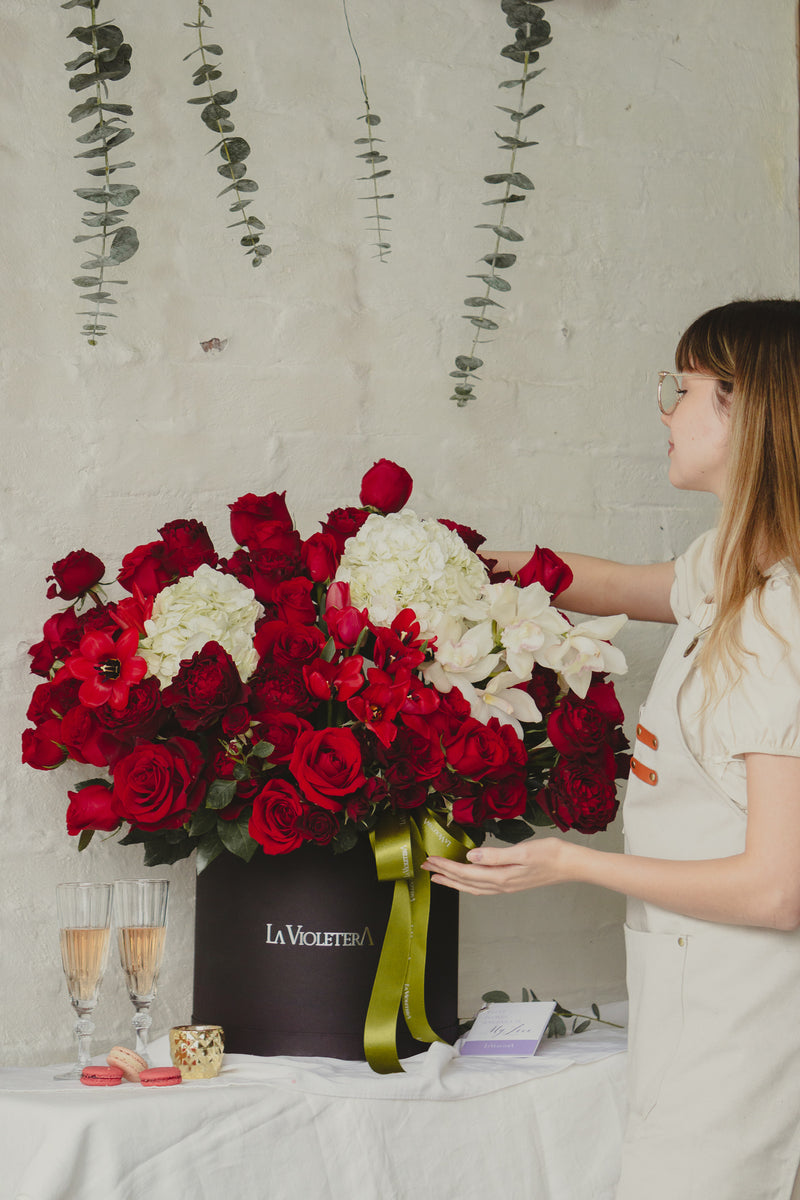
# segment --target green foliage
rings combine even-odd
[[[521,242],[524,236],[504,222],[508,205],[524,202],[535,186],[529,177],[516,169],[516,159],[519,152],[538,143],[522,136],[521,124],[545,107],[539,103],[526,107],[526,86],[542,72],[542,68],[532,71],[528,68],[539,59],[539,49],[551,42],[549,23],[544,18],[544,9],[529,0],[501,0],[501,7],[508,25],[515,30],[515,41],[501,49],[500,55],[522,65],[521,77],[502,81],[498,86],[503,89],[520,89],[517,107],[497,105],[498,110],[507,114],[513,125],[513,132],[506,134],[495,131],[500,150],[510,152],[509,169],[484,175],[485,183],[503,188],[501,195],[482,201],[485,206],[500,206],[499,220],[494,223],[481,223],[475,227],[491,230],[495,237],[494,248],[481,259],[491,267],[491,274],[469,275],[484,282],[483,296],[469,296],[463,303],[470,311],[462,316],[475,328],[469,354],[456,357],[456,369],[449,374],[460,380],[450,397],[460,408],[475,398],[474,385],[479,377],[474,374],[475,367],[464,367],[466,361],[482,366],[484,361],[476,356],[476,347],[492,339],[480,336],[498,330],[500,324],[484,313],[488,307],[502,307],[490,295],[491,290],[510,291],[511,284],[495,272],[511,269],[518,256],[500,250],[502,241]]]
[[[74,237],[76,243],[98,241],[98,245],[81,265],[82,274],[73,278],[74,284],[83,290],[81,297],[93,306],[78,313],[89,318],[80,330],[92,346],[107,332],[106,319],[117,315],[104,310],[117,303],[107,287],[125,285],[126,280],[108,278],[108,272],[134,256],[139,244],[135,228],[121,223],[127,214],[127,207],[139,193],[139,189],[131,184],[110,183],[110,178],[116,172],[134,167],[133,161],[111,161],[113,152],[135,135],[123,119],[132,115],[132,106],[108,101],[108,84],[125,78],[130,72],[131,46],[125,42],[122,31],[116,24],[97,22],[97,10],[100,0],[68,0],[60,6],[65,9],[80,7],[89,11],[91,24],[74,28],[68,36],[88,48],[64,66],[75,73],[69,81],[70,90],[77,92],[92,88],[93,94],[71,109],[69,116],[73,124],[91,117],[93,126],[75,139],[84,147],[75,157],[90,160],[103,160],[97,166],[87,166],[87,173],[100,181],[95,186],[75,189],[76,195],[97,207],[83,212],[82,223],[95,232]]]
[[[374,210],[366,218],[375,221],[372,231],[377,239],[372,244],[377,250],[376,257],[382,262],[386,262],[391,246],[387,239],[388,235],[385,225],[390,218],[380,210],[381,201],[395,198],[393,192],[379,193],[378,181],[391,174],[391,168],[374,169],[388,160],[388,156],[377,148],[378,143],[383,144],[383,139],[374,137],[371,131],[381,123],[381,117],[371,109],[367,88],[360,57],[353,38],[346,4],[346,0],[342,0],[347,32],[358,64],[360,81],[366,112],[358,119],[365,121],[367,136],[360,136],[353,141],[356,146],[364,146],[368,148],[357,154],[357,158],[364,160],[366,166],[372,169],[370,174],[357,177],[359,181],[364,181],[372,184],[371,193],[358,199],[369,202]]]
[[[546,1035],[548,1038],[565,1036],[568,1032],[572,1034],[579,1034],[591,1027],[592,1023],[598,1023],[608,1025],[614,1028],[624,1028],[619,1024],[605,1020],[600,1017],[600,1011],[596,1003],[591,1004],[591,1016],[572,1012],[556,1001],[555,1009],[548,1023]],[[492,990],[483,994],[481,998],[484,1004],[511,1002],[509,993],[499,990]],[[539,998],[533,990],[522,987],[522,1002],[538,1002]],[[470,1028],[473,1022],[469,1021],[459,1026],[459,1035]],[[572,1027],[568,1030],[565,1019],[572,1019]]]
[[[248,195],[258,190],[258,184],[247,176],[247,169],[244,164],[252,151],[248,142],[240,136],[232,136],[235,126],[230,117],[230,105],[237,99],[238,91],[214,88],[215,83],[223,74],[217,61],[223,54],[223,47],[217,43],[204,41],[204,32],[208,27],[204,18],[213,16],[210,7],[201,0],[197,5],[196,21],[183,23],[197,32],[198,45],[184,57],[184,61],[196,55],[200,55],[200,64],[193,70],[193,85],[204,89],[204,94],[191,97],[187,102],[194,105],[202,105],[200,116],[204,124],[221,138],[208,153],[218,149],[223,162],[217,166],[217,172],[227,182],[217,196],[234,193],[235,198],[228,211],[241,215],[241,219],[234,221],[227,228],[244,227],[239,240],[254,267],[258,267],[271,252],[271,247],[261,241],[261,233],[265,230],[264,222],[244,211],[252,202]]]

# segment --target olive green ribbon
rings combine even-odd
[[[474,843],[459,826],[446,827],[428,807],[413,812],[386,812],[370,835],[379,881],[394,881],[393,900],[367,1013],[364,1034],[365,1055],[372,1069],[379,1073],[402,1072],[396,1045],[397,1016],[401,1010],[412,1038],[425,1042],[442,1041],[428,1023],[424,1000],[424,984],[431,891],[431,877],[420,865],[431,854],[462,861]]]

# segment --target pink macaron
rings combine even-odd
[[[104,1087],[120,1085],[123,1072],[118,1068],[113,1066],[93,1066],[89,1065],[83,1068],[80,1079],[81,1083],[88,1086]]]
[[[147,1062],[134,1051],[126,1047],[116,1045],[108,1054],[106,1060],[109,1066],[117,1068],[121,1071],[123,1078],[130,1082],[139,1082],[141,1072],[147,1068]]]
[[[142,1085],[152,1087],[157,1087],[170,1086],[182,1083],[182,1076],[180,1070],[175,1067],[154,1067],[145,1069],[140,1073],[139,1080]]]

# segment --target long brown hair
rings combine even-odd
[[[730,449],[725,492],[715,546],[715,583],[716,619],[703,645],[701,661],[708,676],[718,664],[729,682],[745,651],[740,634],[740,619],[746,600],[753,592],[757,611],[761,616],[761,594],[766,581],[765,570],[779,560],[789,560],[800,573],[800,300],[765,299],[734,302],[709,311],[694,321],[681,338],[676,351],[677,371],[695,370],[719,379],[715,402],[730,414]]]

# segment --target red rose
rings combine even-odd
[[[484,789],[481,796],[481,803],[485,814],[484,819],[512,819],[522,816],[526,808],[528,796],[524,777],[506,779],[499,783],[490,783]]]
[[[439,523],[458,534],[470,550],[475,553],[478,549],[486,540],[484,536],[473,529],[448,519],[439,518]]]
[[[279,494],[274,492],[262,497],[249,493],[241,497],[228,506],[231,512],[230,524],[232,533],[237,544],[248,547],[264,522],[276,522],[288,529],[293,528],[293,522],[285,503],[285,492]]]
[[[73,600],[89,591],[102,579],[105,569],[103,562],[96,556],[84,549],[70,552],[64,559],[55,562],[52,566],[53,574],[46,578],[54,581],[47,590],[47,598],[53,598],[58,596],[66,600]]]
[[[254,647],[260,659],[266,658],[281,666],[294,666],[297,670],[304,664],[311,662],[319,656],[326,642],[325,636],[317,626],[276,620],[265,621],[259,626],[254,639]]]
[[[605,829],[614,818],[618,805],[613,777],[609,778],[605,763],[599,765],[596,760],[581,758],[562,758],[552,771],[548,787],[537,794],[536,800],[545,813],[550,816],[558,827],[565,831],[571,828],[587,834]]]
[[[163,541],[155,541],[137,547],[123,557],[121,568],[117,578],[121,586],[130,592],[134,591],[137,586],[144,597],[153,597],[172,581],[173,571],[166,561],[165,547]]]
[[[79,704],[68,711],[62,720],[59,739],[68,750],[70,758],[76,761],[102,767],[113,765],[122,754],[126,753],[129,747],[124,745],[97,721],[94,710]]]
[[[34,690],[26,715],[36,726],[54,717],[61,719],[72,708],[79,703],[78,694],[80,683],[77,679],[68,678],[58,682],[48,681],[39,684]]]
[[[42,641],[32,646],[29,651],[32,660],[30,669],[32,673],[48,677],[52,666],[58,661],[64,661],[78,646],[81,634],[81,624],[73,606],[64,611],[53,615],[44,624]]]
[[[244,733],[249,729],[251,722],[251,716],[248,708],[243,704],[237,704],[228,709],[222,719],[222,730],[228,738],[235,737]]]
[[[352,731],[346,728],[328,728],[301,734],[296,741],[290,764],[290,768],[306,798],[321,807],[335,812],[342,808],[342,798],[363,786],[366,780],[363,771],[361,747]]]
[[[533,700],[543,717],[547,715],[555,703],[559,692],[558,676],[553,670],[534,664],[531,679],[525,684],[525,689]]]
[[[25,729],[22,734],[22,762],[36,769],[45,770],[53,769],[64,763],[69,755],[60,742],[60,721],[54,718],[43,722],[34,729]]]
[[[253,808],[248,827],[249,834],[269,854],[289,853],[299,847],[305,839],[305,834],[300,826],[306,807],[305,802],[298,792],[288,781],[272,780],[254,797]]]
[[[182,662],[171,684],[162,691],[162,701],[165,706],[170,707],[180,724],[189,730],[204,729],[214,724],[232,706],[241,704],[248,698],[249,690],[242,682],[235,664],[226,650],[216,642],[210,641],[189,659]]]
[[[298,736],[302,733],[312,730],[312,726],[308,721],[292,713],[276,713],[266,715],[262,723],[258,726],[256,741],[266,741],[275,747],[268,757],[271,763],[281,763],[290,761]]]
[[[613,684],[605,679],[599,674],[594,674],[585,698],[587,703],[591,703],[596,706],[611,725],[621,725],[624,721],[624,713],[617,699]]]
[[[445,766],[444,754],[439,737],[428,723],[421,719],[412,726],[399,729],[398,734],[385,756],[388,762],[395,763],[402,760],[407,764],[411,779],[420,780],[432,780],[438,777]],[[389,774],[391,767],[387,773],[387,778],[398,778]]]
[[[303,561],[312,579],[319,582],[324,582],[332,578],[338,567],[340,556],[336,540],[332,534],[319,532],[312,535],[303,543],[301,552]]]
[[[357,533],[369,515],[365,509],[352,507],[334,509],[329,513],[326,520],[322,525],[323,532],[332,535],[336,542],[338,555],[343,553],[346,541]]]
[[[599,709],[592,704],[585,702],[571,692],[566,695],[547,720],[547,735],[555,748],[561,755],[570,756],[590,754],[601,746],[607,738],[609,731],[609,723]]]
[[[205,759],[197,745],[185,738],[176,737],[165,743],[142,742],[117,763],[114,769],[114,784],[112,802],[114,812],[134,827],[153,830],[178,828],[200,804],[206,787],[201,777]]]
[[[573,573],[566,563],[551,550],[537,547],[529,560],[516,575],[520,587],[525,587],[538,581],[554,598],[569,587],[573,579]]]
[[[500,773],[509,763],[509,745],[501,732],[501,727],[496,718],[491,718],[486,726],[471,717],[459,729],[455,735],[445,741],[445,751],[448,763],[456,772],[470,779],[475,780]]]
[[[278,582],[272,587],[271,602],[274,606],[277,614],[282,620],[293,623],[312,625],[316,622],[317,614],[311,595],[313,585],[311,580],[303,577],[295,577]]]
[[[181,577],[192,575],[201,564],[207,564],[212,567],[216,566],[218,559],[206,527],[203,523],[193,519],[187,520],[180,519],[170,522],[159,529],[164,545],[164,556],[174,576]]]
[[[320,845],[329,845],[339,828],[339,822],[333,813],[320,808],[307,808],[299,824],[299,828],[308,840]]]
[[[67,794],[70,801],[66,816],[68,835],[77,836],[85,829],[113,831],[120,825],[120,819],[111,806],[112,789],[104,784],[89,784],[85,787]]]
[[[376,509],[383,513],[399,512],[406,504],[413,490],[413,480],[405,469],[386,459],[380,459],[367,471],[362,480],[360,495],[361,504]]]
[[[302,566],[300,551],[301,541],[295,530],[286,530],[274,523],[271,527],[273,535],[266,543],[251,550],[250,557],[251,586],[257,598],[263,603],[268,604],[272,602],[274,589],[278,583],[292,578],[298,574]]]

